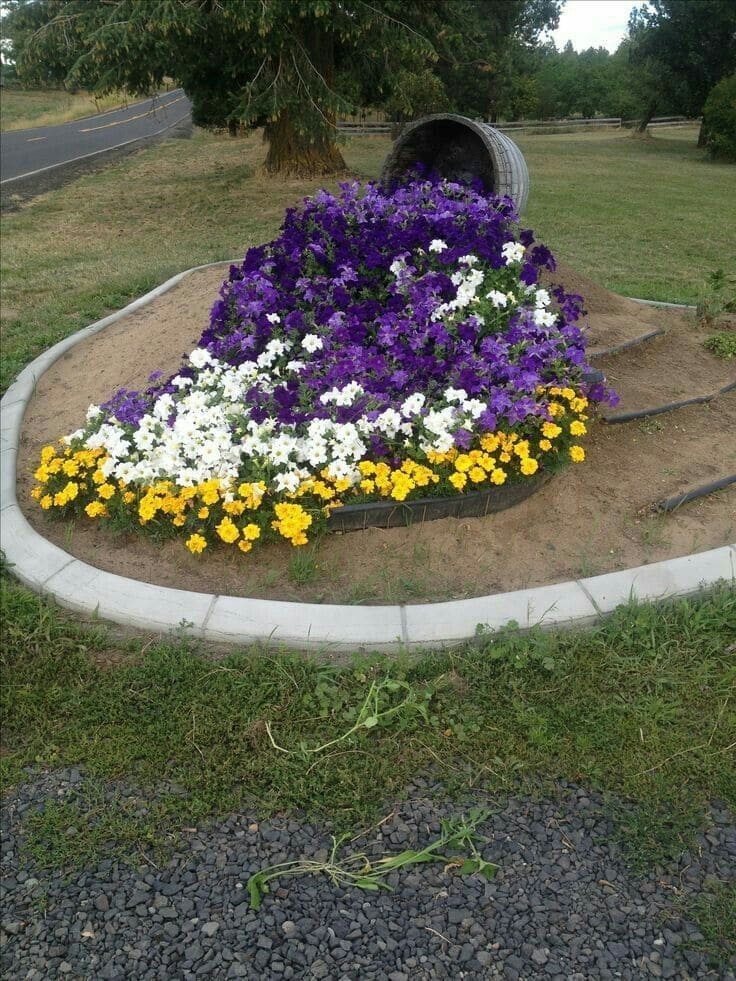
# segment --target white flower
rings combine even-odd
[[[524,246],[520,243],[516,242],[506,242],[502,248],[502,254],[506,261],[506,265],[509,265],[515,262],[520,262],[524,256],[525,250]]]
[[[396,258],[392,263],[389,268],[392,274],[397,277],[404,271],[405,267],[405,262],[403,258]]]
[[[478,262],[478,258],[475,255],[469,254],[458,258],[458,263],[471,267]]]
[[[536,325],[543,327],[550,327],[554,325],[556,321],[556,318],[554,314],[544,310],[543,308],[537,308],[534,312],[534,316],[533,318]]]
[[[467,399],[467,392],[463,389],[458,389],[448,388],[444,393],[446,401],[461,403]]]
[[[191,353],[189,357],[190,363],[196,368],[200,369],[213,362],[213,360],[210,354],[206,349],[200,348],[195,348]]]
[[[275,313],[269,313],[266,318],[271,324],[277,324],[281,322],[281,319],[279,315]]]
[[[404,417],[409,418],[418,414],[422,408],[425,402],[425,396],[421,393],[415,393],[409,397],[401,404],[401,413]]]
[[[504,308],[508,305],[508,295],[496,290],[492,290],[485,295],[497,309]]]
[[[440,253],[447,250],[448,246],[443,240],[439,239],[433,239],[429,245],[428,250],[430,252]]]
[[[306,334],[302,341],[302,347],[310,353],[312,353],[323,348],[323,341],[317,334]]]
[[[86,417],[87,421],[92,421],[97,418],[103,413],[100,407],[94,404],[90,404],[88,408],[86,413]]]
[[[551,297],[547,290],[543,289],[535,290],[535,303],[537,307],[545,307],[549,305],[551,301]]]

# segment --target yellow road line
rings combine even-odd
[[[83,128],[77,132],[84,133],[99,130],[116,126],[130,122],[143,117],[149,116],[154,113],[159,109],[171,106],[185,98],[185,96],[181,96],[171,101],[156,107],[149,108],[147,111],[125,119],[93,127]]]

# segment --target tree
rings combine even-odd
[[[27,75],[61,57],[73,59],[65,79],[101,93],[123,87],[133,94],[147,94],[170,76],[183,86],[193,103],[196,123],[212,126],[263,126],[268,146],[266,167],[270,172],[305,175],[335,172],[345,167],[336,144],[336,115],[354,108],[340,82],[350,75],[369,83],[376,98],[389,90],[382,80],[399,70],[421,69],[437,60],[441,52],[451,59],[453,46],[461,43],[462,11],[469,0],[449,4],[436,0],[406,4],[399,0],[205,0],[37,0],[46,9],[54,11],[23,45],[19,62]],[[15,16],[37,8],[37,3],[25,3]]]
[[[709,92],[721,79],[736,69],[736,4],[731,0],[652,0],[647,4],[632,11],[629,26],[632,61],[639,67],[649,94],[646,110],[639,129],[643,130],[665,100],[677,105],[679,111],[691,116],[700,115]]]

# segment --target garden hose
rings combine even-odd
[[[590,359],[596,359],[616,354],[632,347],[637,346],[664,334],[665,328],[659,328],[607,349],[590,353]]]
[[[728,476],[720,478],[707,484],[702,485],[683,494],[678,495],[663,500],[653,505],[653,510],[659,512],[673,512],[681,506],[691,501],[722,489],[732,484],[736,483],[736,473]]]
[[[605,416],[601,417],[603,421],[609,424],[624,423],[676,410],[690,405],[707,403],[728,392],[736,389],[736,380],[724,386],[716,392],[708,395],[698,396],[683,400],[669,403],[640,410],[635,410],[611,416]]]

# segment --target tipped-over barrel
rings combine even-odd
[[[388,184],[400,181],[404,175],[419,163],[449,179],[464,180],[479,178],[487,191],[512,198],[519,212],[525,208],[529,190],[529,176],[525,160],[519,148],[509,137],[487,124],[454,114],[432,114],[405,126],[384,163],[381,175],[381,183]]]

